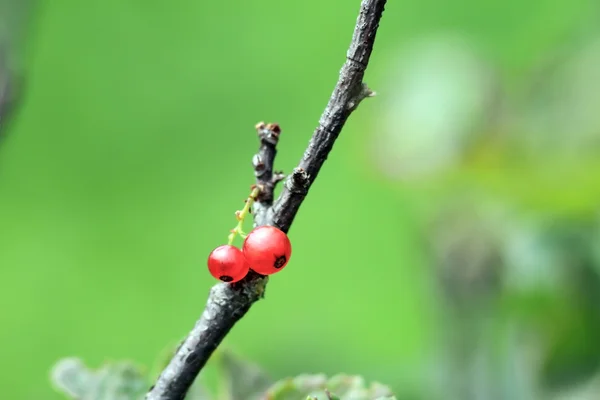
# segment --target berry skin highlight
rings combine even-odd
[[[251,269],[260,274],[265,275],[270,275],[281,271],[287,264],[291,255],[291,243],[287,235],[279,229],[273,226],[260,226],[251,231],[244,240],[242,251]]]
[[[249,270],[249,266],[241,250],[231,245],[223,245],[214,249],[210,254],[208,258],[208,269],[212,276],[224,282],[232,283],[243,279],[247,274]]]

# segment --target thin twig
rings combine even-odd
[[[273,191],[276,183],[282,179],[282,174],[273,172],[273,163],[281,129],[275,124],[258,124],[257,129],[261,144],[259,151],[253,158],[253,165],[257,182],[261,187],[261,193],[254,207],[255,226],[264,225],[275,225],[287,233],[297,212],[333,146],[347,119],[363,99],[373,94],[362,81],[373,47],[375,38],[386,0],[363,0],[346,60],[340,72],[340,76],[331,97],[299,165],[285,181],[284,189],[278,199],[273,204]],[[252,272],[241,281],[233,284],[219,283],[211,289],[204,312],[147,395],[145,400],[183,400],[189,388],[214,351],[230,330],[246,313],[254,303],[263,297],[268,278]]]

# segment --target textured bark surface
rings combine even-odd
[[[257,184],[262,190],[253,208],[255,226],[274,225],[287,233],[301,204],[302,204],[349,116],[363,99],[373,95],[362,80],[369,61],[379,24],[387,0],[363,0],[350,46],[337,83],[306,150],[299,164],[285,180],[283,191],[275,202],[273,192],[276,183],[283,179],[283,175],[272,170],[281,129],[278,125],[259,123],[256,127],[261,144],[258,152],[252,159]],[[198,374],[218,346],[230,330],[246,313],[254,303],[263,297],[268,278],[251,272],[247,277],[235,284],[219,283],[212,288],[204,311],[201,316],[155,384],[146,395],[146,400],[182,400]]]

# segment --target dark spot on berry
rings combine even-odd
[[[220,276],[219,279],[224,282],[229,282],[233,281],[233,278],[231,276],[223,275],[224,276]]]
[[[284,266],[287,260],[287,256],[283,255],[276,258],[274,265],[275,268],[278,269]]]

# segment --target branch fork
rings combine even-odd
[[[272,225],[287,233],[296,215],[349,116],[358,106],[362,100],[375,94],[362,81],[373,47],[378,26],[387,0],[363,0],[350,46],[337,83],[315,131],[299,164],[287,178],[280,172],[274,172],[273,165],[281,132],[279,124],[259,122],[256,126],[257,134],[260,141],[259,149],[252,159],[256,184],[260,189],[253,205],[255,226]],[[268,278],[251,271],[244,279],[235,283],[220,283],[211,288],[204,312],[146,396],[145,400],[183,400],[189,388],[214,351],[230,330],[248,311],[255,302],[264,297]],[[278,199],[274,200],[274,187],[280,181],[285,181],[283,189]]]

